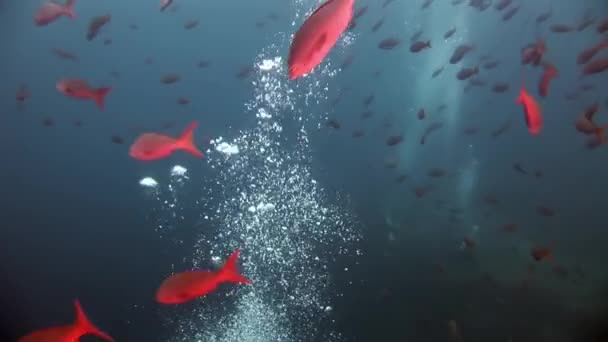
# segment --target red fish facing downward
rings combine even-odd
[[[78,300],[74,300],[76,315],[76,319],[74,323],[70,325],[52,327],[38,330],[20,338],[17,342],[77,342],[83,335],[92,334],[101,338],[109,342],[114,342],[114,339],[94,326],[86,316]]]
[[[353,8],[354,0],[329,0],[318,8],[307,18],[299,29],[295,34],[291,44],[288,58],[289,74],[289,79],[296,79],[310,72],[323,61],[335,44],[341,35],[346,29],[351,21],[353,14]]]
[[[559,74],[557,70],[553,64],[549,63],[545,63],[544,67],[544,71],[540,81],[539,84],[539,92],[540,96],[545,97],[548,95],[550,81],[554,78],[558,78]]]
[[[176,150],[184,150],[198,157],[202,157],[205,155],[194,145],[193,138],[193,131],[198,126],[199,122],[194,122],[188,126],[180,138],[175,138],[160,134],[154,133],[146,133],[138,137],[137,139],[130,148],[130,156],[138,160],[145,161],[149,161],[161,159],[168,157]]]
[[[57,90],[67,96],[80,99],[87,100],[94,100],[101,111],[104,109],[104,104],[105,98],[110,92],[113,89],[109,87],[96,88],[92,88],[86,81],[75,79],[66,79],[58,82],[56,85]]]
[[[163,304],[181,304],[206,295],[214,291],[221,283],[233,283],[248,284],[252,281],[240,274],[237,268],[237,260],[240,251],[237,249],[220,269],[216,271],[196,270],[178,273],[171,276],[164,280],[160,286],[156,294],[156,302]]]
[[[538,135],[542,128],[543,122],[541,110],[537,102],[532,96],[528,94],[525,88],[522,83],[522,86],[519,95],[516,100],[516,103],[521,104],[523,107],[525,115],[526,124],[530,133],[533,135]]]
[[[70,18],[75,18],[74,8],[75,0],[68,0],[66,4],[64,5],[58,3],[53,1],[48,1],[41,5],[37,12],[33,16],[34,23],[38,26],[45,26],[57,20],[62,16],[66,16]]]

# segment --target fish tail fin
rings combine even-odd
[[[238,257],[241,250],[237,249],[232,254],[226,262],[222,268],[223,280],[227,282],[239,283],[244,284],[248,284],[252,282],[250,280],[239,273],[237,265]]]
[[[100,330],[95,326],[90,321],[87,317],[78,300],[75,300],[74,302],[76,314],[76,320],[75,325],[85,334],[92,334],[101,338],[109,342],[115,342],[113,338]]]
[[[111,92],[112,88],[110,87],[103,87],[96,90],[95,93],[94,99],[98,106],[100,110],[104,111],[104,107],[105,97]]]
[[[606,142],[607,140],[606,133],[606,129],[608,129],[608,125],[604,125],[606,126],[599,127],[597,128],[596,133],[597,138],[599,143],[602,144]]]
[[[68,0],[65,6],[66,11],[66,15],[70,18],[74,19],[76,16],[75,12],[74,11],[74,7],[76,0]]]
[[[184,131],[182,135],[179,139],[179,148],[180,148],[192,154],[197,157],[204,157],[204,154],[198,149],[194,143],[194,129],[199,125],[199,121],[195,121],[188,126]]]

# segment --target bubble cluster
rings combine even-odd
[[[206,269],[219,266],[232,251],[240,247],[243,273],[254,282],[246,286],[226,286],[232,290],[202,300],[186,319],[166,317],[177,330],[170,342],[195,342],[340,341],[340,334],[324,327],[332,322],[334,292],[329,272],[332,262],[340,255],[355,255],[354,248],[360,236],[357,221],[349,210],[348,199],[337,194],[329,200],[324,189],[314,179],[308,161],[311,155],[307,131],[310,124],[318,126],[323,114],[306,112],[309,107],[327,99],[327,78],[335,74],[326,63],[304,82],[291,83],[287,80],[284,59],[274,56],[281,50],[278,45],[271,45],[257,56],[253,99],[245,104],[246,111],[257,118],[257,124],[229,142],[220,137],[214,140],[205,160],[209,165],[210,172],[204,176],[201,199],[197,202],[201,229],[192,260],[192,267]],[[283,124],[287,121],[294,124],[285,127],[298,127],[295,131],[284,132]],[[179,192],[172,188],[170,198],[177,198]],[[279,34],[284,43],[290,38]]]

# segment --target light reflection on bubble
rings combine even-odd
[[[279,45],[271,45],[257,56],[253,99],[245,105],[246,112],[257,117],[257,125],[231,141],[216,140],[206,159],[211,171],[216,171],[217,177],[206,174],[198,207],[199,221],[205,229],[201,231],[192,262],[193,268],[218,268],[228,254],[240,247],[243,273],[254,282],[247,286],[223,286],[218,293],[201,300],[186,317],[176,318],[166,311],[167,319],[176,330],[172,342],[243,342],[340,341],[340,335],[334,332],[324,334],[319,327],[332,321],[332,284],[329,274],[331,263],[337,256],[359,254],[351,248],[359,238],[357,222],[347,208],[347,200],[339,197],[332,203],[324,196],[325,192],[314,179],[307,161],[310,157],[307,128],[325,118],[326,113],[308,113],[306,108],[316,108],[327,99],[328,80],[336,73],[326,61],[304,80],[292,82],[287,81],[285,61],[276,55],[282,50]],[[173,178],[168,190],[159,196],[167,219],[179,219],[179,192]],[[296,145],[285,146],[283,128],[280,123],[286,119],[298,124]],[[315,1],[296,1],[297,13],[306,13],[317,5]],[[226,154],[226,146],[238,146],[238,154]],[[286,44],[291,38],[280,33],[277,40]],[[348,39],[342,46],[351,44]]]

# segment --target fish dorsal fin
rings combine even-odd
[[[320,11],[324,8],[331,3],[338,0],[328,0],[320,6],[312,13],[311,14],[308,18],[310,18],[317,14]]]

